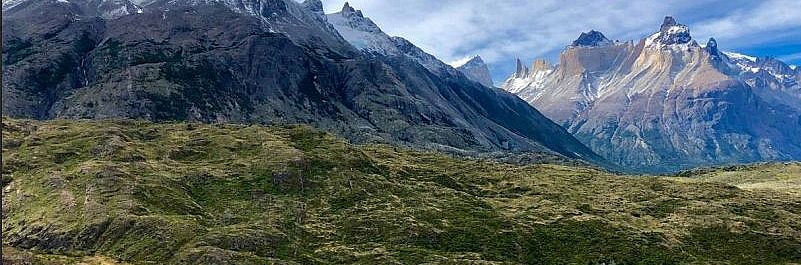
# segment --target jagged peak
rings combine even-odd
[[[707,43],[706,47],[712,47],[716,49],[717,49],[717,44],[716,40],[712,37],[711,36]]]
[[[585,32],[580,34],[579,38],[575,40],[572,44],[572,46],[577,47],[595,47],[608,45],[613,43],[609,39],[604,36],[601,32],[593,30],[588,31],[590,32]]]
[[[531,72],[545,71],[553,69],[553,65],[547,60],[543,58],[539,58],[534,60],[530,69]]]
[[[485,65],[485,63],[481,57],[482,56],[476,55],[472,57],[467,61],[463,64],[461,66],[480,65]]]
[[[384,35],[385,33],[370,19],[363,15],[362,11],[354,9],[347,1],[340,12],[330,14],[326,15],[329,21],[339,32],[344,37],[353,43],[353,41],[364,36],[350,36],[354,38],[347,38],[349,37],[349,33],[364,32],[375,34]],[[365,46],[363,45],[355,45],[361,49]],[[387,36],[382,36],[378,38],[390,38]]]
[[[523,78],[527,76],[529,72],[529,70],[523,63],[520,58],[517,58],[516,61],[516,71],[514,75],[515,78]]]
[[[720,58],[720,51],[718,50],[718,46],[716,41],[714,38],[710,38],[705,47],[705,48],[709,53],[711,55],[716,58]]]
[[[680,25],[681,24],[678,24],[674,17],[670,16],[666,16],[660,28],[660,31],[665,31],[672,27]]]
[[[342,14],[345,15],[353,14],[359,17],[363,17],[362,11],[354,8],[348,3],[350,2],[345,2],[345,3],[341,11]]]
[[[697,42],[693,40],[690,34],[690,30],[688,26],[677,22],[672,16],[666,16],[660,28],[660,31],[652,35],[646,39],[646,46],[657,46],[682,45],[686,44],[692,46],[697,46]]]
[[[354,8],[350,6],[349,2],[345,2],[343,7],[341,11],[342,12],[355,12],[355,10]]]

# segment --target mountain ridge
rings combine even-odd
[[[537,152],[603,163],[602,159],[532,107],[507,92],[482,86],[401,38],[388,37],[397,53],[383,54],[367,53],[348,42],[320,11],[318,2],[299,3],[289,0],[228,1],[152,1],[139,3],[143,12],[108,18],[101,17],[92,3],[82,0],[71,0],[67,3],[26,1],[4,9],[3,24],[4,48],[3,115],[41,119],[64,118],[138,118],[158,121],[177,120],[271,124],[305,123],[336,133],[358,143],[383,142],[464,153],[496,151]],[[361,12],[347,9],[349,18],[362,19]]]
[[[603,156],[632,170],[658,173],[671,172],[694,167],[733,163],[801,159],[801,140],[794,136],[801,132],[800,104],[797,79],[798,75],[785,64],[774,59],[751,60],[746,56],[731,57],[717,49],[717,41],[710,39],[704,47],[690,37],[690,28],[667,16],[659,31],[637,42],[614,43],[609,45],[588,47],[570,46],[561,53],[558,66],[542,61],[536,75],[518,61],[518,70],[504,83],[503,88],[520,96],[552,119],[566,128],[584,143]]]

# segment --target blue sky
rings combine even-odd
[[[599,0],[409,0],[349,0],[351,5],[361,10],[385,31],[391,35],[404,37],[445,62],[454,62],[473,55],[481,55],[489,64],[496,83],[502,82],[513,70],[515,58],[519,57],[527,62],[543,57],[555,62],[560,51],[583,32],[593,29],[603,32],[610,39],[623,41],[640,39],[658,30],[665,15],[674,16],[679,22],[690,26],[692,35],[700,43],[705,43],[709,37],[715,37],[721,49],[759,56],[774,56],[793,64],[801,65],[801,0],[739,0],[721,1],[699,0],[672,0],[605,1]],[[339,11],[346,0],[323,0],[327,13]]]

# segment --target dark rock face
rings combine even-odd
[[[343,40],[324,19],[294,1],[264,0],[257,4],[257,9],[245,8],[246,4],[229,6],[221,2],[199,3],[155,2],[143,7],[144,13],[105,19],[69,5],[52,4],[30,1],[5,11],[3,19],[3,115],[40,119],[65,118],[141,118],[151,120],[182,120],[212,122],[274,123],[308,123],[358,142],[388,142],[431,148],[470,151],[508,150],[553,152],[569,157],[598,161],[602,159],[523,101],[503,91],[485,88],[459,75],[435,75],[413,60],[399,56],[374,56],[360,52]]]
[[[666,16],[661,26],[660,27],[660,31],[663,32],[664,32],[668,30],[672,27],[680,25],[672,16]]]
[[[572,43],[572,46],[579,47],[579,46],[586,47],[595,47],[600,46],[607,45],[611,44],[611,41],[605,37],[602,33],[594,30],[581,34],[579,38]]]
[[[519,58],[517,59],[516,60],[516,70],[514,74],[514,77],[517,78],[522,78],[528,75],[529,74],[529,70],[527,66],[525,66]]]
[[[710,38],[708,42],[707,41],[706,49],[708,53],[718,60],[720,59],[720,52],[718,49],[717,43],[715,39],[714,38]]]

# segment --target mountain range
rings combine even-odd
[[[530,68],[518,60],[517,69],[504,83],[502,87],[526,100],[551,119],[568,129],[572,134],[600,155],[632,171],[660,173],[704,166],[762,161],[801,159],[801,71],[774,58],[757,58],[719,50],[716,40],[710,39],[703,46],[691,37],[689,26],[678,23],[673,17],[667,17],[657,32],[638,41],[619,42],[610,40],[597,30],[584,33],[561,53],[558,64],[554,65],[542,59],[535,60]]]
[[[382,142],[463,153],[501,151],[537,152],[605,164],[604,160],[524,101],[505,91],[480,84],[404,39],[387,35],[359,11],[346,4],[340,13],[325,15],[320,0],[310,0],[300,3],[290,0],[221,1],[205,0],[168,1],[52,0],[20,0],[3,3],[3,115],[22,118],[45,119],[92,119],[129,118],[159,121],[174,120],[270,124],[305,123],[341,135],[355,142]]]
[[[3,115],[20,118],[47,119],[83,119],[133,118],[157,121],[178,120],[224,123],[288,124],[302,123],[335,133],[357,143],[381,142],[466,154],[493,152],[532,152],[587,161],[614,168],[613,162],[631,171],[660,173],[721,164],[801,159],[801,70],[773,58],[758,58],[719,50],[714,38],[701,45],[692,38],[689,27],[668,16],[657,32],[638,41],[614,42],[595,29],[582,34],[563,51],[557,65],[538,58],[529,66],[518,60],[516,71],[497,89],[481,56],[476,56],[454,68],[401,37],[389,36],[362,12],[346,3],[339,12],[325,14],[321,0],[308,0],[301,3],[291,0],[225,1],[203,0],[170,1],[162,0],[16,0],[3,2]]]

